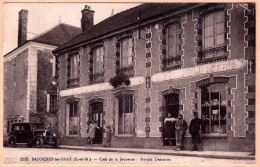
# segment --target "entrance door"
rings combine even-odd
[[[169,94],[164,97],[165,102],[164,119],[168,117],[168,114],[171,114],[171,118],[177,118],[179,113],[179,95],[177,94]],[[168,146],[169,145],[176,145],[175,134],[175,122],[171,123],[170,121],[164,121],[163,127],[164,127],[163,135],[163,139],[164,145]]]
[[[97,125],[99,128],[99,130],[97,127],[96,132],[95,138],[93,142],[96,144],[102,144],[103,132],[103,103],[101,102],[96,102],[92,104],[91,103],[90,123],[93,120],[95,120]]]

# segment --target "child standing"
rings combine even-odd
[[[105,143],[105,145],[103,146],[110,147],[112,135],[112,130],[110,126],[106,126],[105,132],[106,132],[107,137]]]

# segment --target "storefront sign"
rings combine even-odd
[[[62,90],[60,93],[60,96],[67,96],[74,95],[83,94],[91,92],[107,90],[112,89],[114,88],[107,82],[105,83],[98,84],[87,86],[76,88],[66,90]],[[145,78],[143,77],[133,77],[135,78],[130,78],[131,84],[133,86],[137,85],[142,84],[145,82]]]
[[[213,63],[209,64],[201,65],[189,68],[187,68],[176,70],[164,72],[156,74],[151,77],[152,82],[159,82],[172,79],[182,78],[195,76],[204,74],[208,74],[218,72],[228,71],[240,69],[246,66],[246,61],[243,59],[233,59],[235,60],[231,60]]]

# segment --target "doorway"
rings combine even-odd
[[[171,116],[171,118],[177,118],[179,113],[179,94],[173,93],[172,94],[168,94],[164,96],[165,106],[164,112],[163,117],[164,115],[163,128],[163,145],[166,146],[174,146],[176,145],[175,134],[175,122],[169,121],[168,115],[170,114]]]
[[[96,121],[97,127],[98,125],[99,129],[98,128],[96,129],[95,138],[93,141],[94,144],[102,144],[103,134],[103,103],[101,102],[95,102],[91,104],[91,110],[89,119],[90,123],[92,120]]]

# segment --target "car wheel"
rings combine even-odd
[[[11,138],[9,141],[10,148],[11,146],[12,148],[16,147],[16,142],[15,138]]]
[[[59,140],[57,139],[55,139],[54,142],[53,146],[52,144],[53,148],[58,148],[59,142]]]
[[[37,148],[41,148],[43,144],[43,139],[39,137],[38,137],[35,142],[35,147]]]

